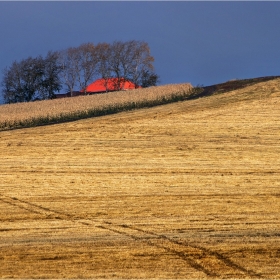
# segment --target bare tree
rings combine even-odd
[[[130,59],[131,63],[130,68],[130,78],[135,84],[140,85],[143,79],[143,76],[147,76],[147,74],[153,72],[154,68],[153,65],[154,59],[150,54],[150,49],[147,43],[146,42],[136,41],[131,41],[127,43],[129,43],[129,47],[131,50],[131,54]]]
[[[104,85],[106,89],[107,92],[108,90],[108,81],[110,77],[111,79],[111,69],[109,61],[110,61],[111,57],[111,47],[109,44],[105,43],[100,43],[96,45],[95,49],[97,60],[97,72],[101,77],[104,81]]]
[[[61,78],[63,81],[63,83],[70,92],[71,96],[73,95],[74,88],[76,85],[78,81],[79,72],[80,68],[79,67],[79,63],[80,59],[78,49],[72,47],[67,49],[59,52],[59,64],[61,68],[61,73],[60,71]]]
[[[128,80],[133,81],[136,85],[140,85],[144,76],[154,71],[153,65],[154,59],[150,53],[150,49],[147,43],[139,41],[132,40],[127,42],[115,41],[110,47],[110,56],[108,56],[108,63],[110,72],[112,77],[117,78],[113,80],[116,81],[115,88],[117,90],[122,90],[123,81]]]
[[[123,69],[123,66],[125,66],[125,61],[126,57],[124,55],[124,43],[119,41],[115,41],[110,47],[110,55],[108,58],[108,63],[112,78],[113,77],[117,79],[113,79],[114,83],[114,89],[117,90],[121,90],[121,79],[125,79],[125,73],[126,68]]]
[[[70,92],[72,97],[75,86],[79,86],[86,94],[86,88],[90,81],[91,82],[94,77],[98,75],[98,59],[96,51],[94,45],[91,43],[86,43],[74,48],[69,48],[60,52],[60,64],[62,69],[61,74],[62,79],[67,88]]]
[[[86,88],[88,84],[98,73],[97,69],[98,65],[97,54],[94,45],[91,43],[81,44],[77,49],[79,62],[78,60],[78,62],[77,75],[79,84],[81,89],[83,89],[86,94]]]

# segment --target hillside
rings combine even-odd
[[[276,279],[280,277],[280,237],[279,233],[280,183],[279,138],[280,116],[280,79],[274,79],[224,93],[170,104],[66,123],[0,132],[1,168],[0,181],[0,278],[34,278],[173,279],[202,279],[207,278],[230,279]]]

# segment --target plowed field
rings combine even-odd
[[[280,278],[280,83],[278,79],[220,95],[156,107],[74,122],[27,129],[0,132],[0,278],[162,278],[166,279],[195,278]]]

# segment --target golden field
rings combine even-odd
[[[80,278],[159,279],[244,278],[265,279],[280,278],[280,157],[280,80],[278,79],[219,95],[166,105],[62,124],[0,132],[1,159],[0,164],[0,278]]]

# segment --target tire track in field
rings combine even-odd
[[[27,210],[27,211],[32,213],[39,214],[40,214],[41,216],[42,212],[40,212],[36,209],[30,209],[30,207],[27,207],[25,202],[24,204],[23,202],[22,206],[20,203],[17,203],[18,199],[17,198],[7,197],[2,197],[4,196],[0,197],[0,201],[1,201],[10,205],[15,206],[21,209]]]
[[[165,249],[166,251],[176,255],[187,262],[192,267],[197,270],[201,271],[210,277],[217,277],[236,278],[234,277],[244,278],[248,277],[253,278],[262,278],[262,275],[251,270],[248,270],[233,262],[228,258],[217,252],[209,250],[200,246],[194,246],[184,242],[177,241],[164,235],[160,235],[150,231],[140,229],[133,226],[123,225],[116,225],[108,222],[104,222],[105,226],[103,225],[97,226],[104,229],[105,229],[124,235],[126,235],[136,240],[144,242],[156,247]]]
[[[68,219],[72,218],[72,215],[63,213],[58,211],[55,211],[45,207],[31,203],[27,201],[22,200],[15,197],[10,197],[1,195],[0,200],[1,201],[8,204],[25,210],[29,212],[45,216],[45,218],[54,219]]]
[[[181,246],[189,247],[197,250],[199,254],[202,254],[202,258],[204,256],[211,256],[212,259],[215,258],[221,262],[222,266],[228,267],[232,269],[236,272],[237,270],[242,276],[242,274],[247,276],[259,278],[264,276],[251,270],[248,270],[241,266],[235,263],[228,258],[223,255],[222,254],[215,251],[210,250],[201,246],[193,245],[189,244],[185,241],[179,241],[172,238],[168,237],[165,235],[159,235],[153,232],[148,231],[137,228],[137,230],[157,235],[173,243],[177,244]],[[236,274],[232,275],[232,276],[236,277]],[[131,227],[134,228],[136,227]]]
[[[134,226],[113,224],[113,223],[104,221],[101,223],[97,224],[93,221],[89,219],[84,219],[80,217],[45,207],[16,198],[1,195],[0,201],[27,211],[44,216],[44,219],[58,219],[72,221],[72,222],[104,229],[116,233],[127,236],[133,239],[167,251],[168,252],[177,256],[185,261],[193,268],[204,273],[209,277],[244,278],[248,277],[253,278],[263,278],[262,275],[251,270],[248,270],[230,260],[230,259],[215,251],[210,250],[200,246],[192,245],[184,241],[179,241],[161,234],[158,234],[152,231],[144,230]]]

